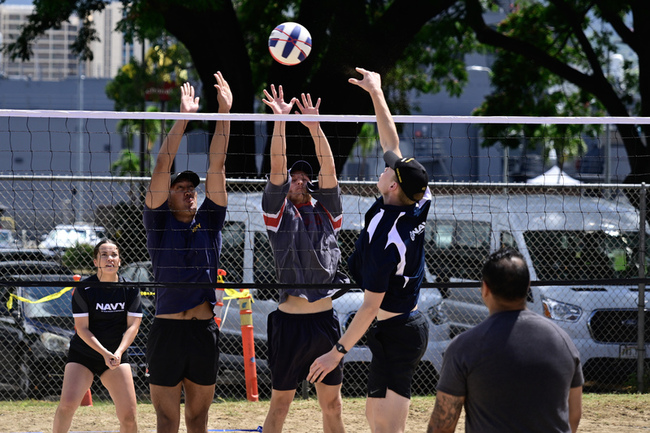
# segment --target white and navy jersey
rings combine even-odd
[[[286,198],[292,178],[288,176],[287,182],[279,187],[267,181],[262,200],[263,216],[272,249],[274,253],[277,281],[284,284],[336,284],[349,282],[348,277],[339,270],[341,255],[337,239],[342,223],[342,201],[339,187],[317,190],[311,194],[317,202],[296,206]],[[284,302],[288,295],[303,297],[311,302],[334,295],[339,289],[313,289],[297,288],[281,290],[280,303]]]
[[[117,349],[127,328],[127,316],[142,317],[142,311],[140,293],[139,288],[127,287],[123,286],[118,288],[88,287],[79,287],[75,289],[72,298],[73,317],[88,317],[89,329],[107,350],[113,351]],[[94,356],[98,353],[85,343],[76,333],[71,342],[71,348]],[[99,282],[98,276],[94,275],[84,281]],[[120,276],[119,282],[129,282]]]
[[[378,293],[386,293],[380,308],[393,313],[405,313],[411,311],[417,305],[420,287],[425,275],[424,247],[426,220],[431,203],[431,193],[428,187],[423,197],[418,203],[407,206],[386,205],[381,196],[365,214],[365,225],[355,245],[355,251],[348,261],[353,278],[362,289]]]

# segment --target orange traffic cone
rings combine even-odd
[[[93,406],[92,399],[92,397],[90,389],[88,389],[81,401],[81,406]]]

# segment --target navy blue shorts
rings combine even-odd
[[[372,360],[369,368],[368,383],[368,397],[379,398],[385,398],[387,388],[406,398],[411,398],[411,383],[416,368],[428,345],[428,322],[420,310],[411,312],[380,321],[373,325],[368,332],[368,346],[372,353]]]
[[[277,310],[268,315],[268,356],[271,372],[273,389],[281,391],[296,389],[302,381],[306,379],[311,365],[315,359],[331,350],[340,337],[341,333],[339,322],[334,310],[330,310],[312,314],[290,314]],[[343,376],[342,362],[321,381],[327,385],[341,385]]]
[[[67,363],[75,363],[80,364],[87,368],[95,375],[100,376],[109,369],[106,365],[103,357],[98,352],[94,352],[97,356],[91,356],[83,351],[78,351],[71,347],[68,356]],[[128,363],[128,355],[125,351],[121,358],[121,364]]]
[[[155,318],[148,337],[146,357],[147,361],[147,369],[150,384],[164,386],[175,386],[183,380],[187,379],[199,385],[215,385],[217,376],[219,353],[218,347],[219,333],[218,327],[213,319],[205,320],[180,320]]]

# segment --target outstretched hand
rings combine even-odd
[[[298,108],[302,114],[311,115],[319,115],[319,107],[322,99],[318,98],[315,107],[312,102],[311,95],[302,93],[301,96],[302,102],[296,98],[293,98]],[[318,121],[301,121],[302,124],[308,128],[318,127],[319,123]]]
[[[349,83],[354,84],[364,89],[369,93],[373,93],[375,91],[381,92],[381,78],[380,74],[358,67],[354,69],[363,76],[361,80],[354,78],[349,78],[348,81]]]
[[[187,82],[181,86],[181,94],[180,113],[194,113],[198,111],[199,105],[199,98],[195,96],[195,91],[193,86]]]
[[[277,92],[274,85],[272,83],[271,88],[271,94],[264,88],[264,94],[266,99],[261,100],[273,110],[274,114],[289,114],[294,104],[297,100],[296,98],[292,98],[288,103],[284,101],[284,97],[283,90],[281,84]]]
[[[222,72],[217,72],[214,76],[217,82],[214,86],[218,91],[217,97],[219,105],[219,112],[229,112],[232,106],[233,100],[233,96],[230,88],[228,83],[223,77]]]

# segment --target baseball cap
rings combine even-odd
[[[200,184],[200,178],[195,172],[188,170],[182,172],[178,172],[171,175],[171,187],[177,182],[183,180],[188,180],[192,183],[195,188]]]
[[[297,160],[291,167],[289,171],[290,173],[294,171],[301,171],[305,173],[310,180],[312,180],[313,176],[313,170],[310,164],[306,161],[302,160]]]
[[[392,168],[395,172],[398,183],[407,197],[412,200],[417,201],[412,197],[419,193],[423,193],[427,187],[429,179],[426,169],[418,162],[413,158],[401,158],[391,151],[386,151],[383,157],[388,167]]]

